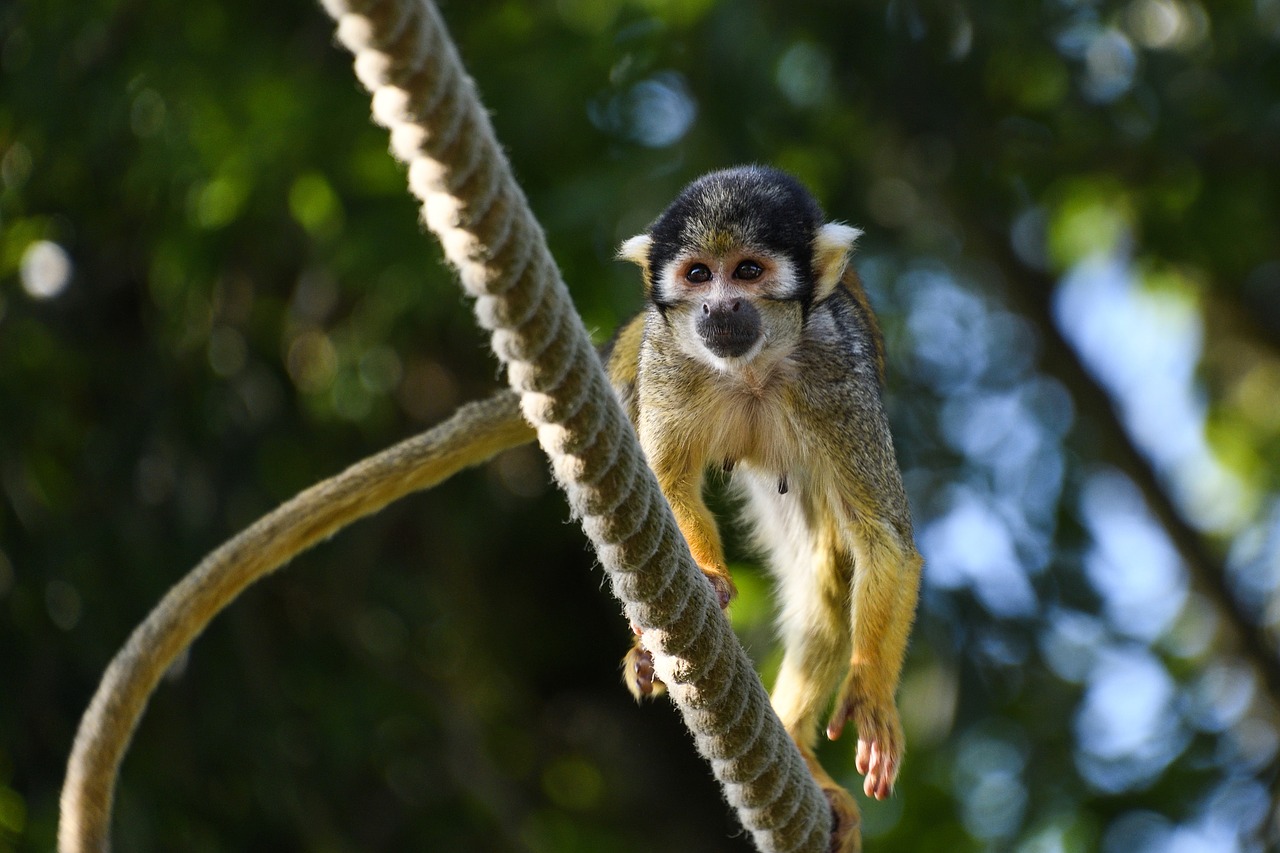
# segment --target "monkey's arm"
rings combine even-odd
[[[407,493],[436,485],[461,469],[484,462],[502,450],[532,441],[535,432],[521,415],[517,394],[504,390],[487,399],[461,407],[447,422],[363,461],[302,492],[214,551],[167,593],[109,665],[76,736],[61,797],[59,848],[64,853],[107,849],[113,793],[121,759],[153,689],[176,656],[188,647],[214,616],[251,583],[358,518],[377,511]]]
[[[601,349],[601,357],[606,361],[610,382],[633,423],[649,463],[669,504],[695,561],[715,586],[722,607],[727,606],[735,592],[726,564],[718,528],[702,494],[707,450],[692,428],[682,428],[672,423],[688,416],[688,412],[678,400],[666,397],[652,386],[640,389],[639,369],[646,317],[642,312],[620,328],[612,340]]]
[[[711,582],[717,593],[722,609],[728,605],[736,593],[726,562],[717,524],[703,497],[703,476],[700,466],[697,471],[675,468],[662,469],[654,467],[661,488],[671,506],[678,525],[688,544],[695,562]]]
[[[653,411],[657,406],[643,406],[639,428],[640,442],[661,489],[670,506],[695,562],[711,582],[717,593],[722,608],[729,604],[736,592],[728,570],[717,524],[703,497],[703,487],[707,448],[691,432],[672,426],[670,415]]]
[[[883,412],[877,403],[861,421],[868,449],[853,465],[846,458],[836,505],[844,516],[840,527],[845,548],[853,557],[850,610],[852,648],[849,672],[839,692],[827,730],[828,738],[838,739],[846,723],[853,720],[858,730],[856,769],[865,775],[864,791],[880,800],[890,795],[903,754],[903,739],[895,698],[917,600],[922,560],[913,543],[909,511]]]
[[[891,526],[871,518],[860,521],[853,541],[854,569],[850,611],[852,647],[850,669],[840,689],[827,730],[828,738],[838,739],[846,723],[852,720],[858,731],[856,768],[865,775],[864,792],[880,800],[890,795],[903,754],[903,737],[895,697],[915,610],[922,559],[909,540],[904,541]]]
[[[639,359],[644,333],[645,316],[643,312],[618,327],[611,339],[598,349],[598,354],[604,364],[611,386],[622,405],[631,423],[635,426],[638,420],[638,388]]]

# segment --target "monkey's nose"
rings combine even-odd
[[[759,313],[749,301],[736,299],[731,301],[704,303],[696,325],[698,334],[709,351],[720,357],[734,357],[744,355],[755,343],[761,332],[761,319]]]
[[[733,313],[737,313],[740,309],[743,302],[739,299],[735,300],[727,306],[727,310]],[[704,316],[708,316],[711,314],[712,308],[710,304],[704,302],[702,306],[702,312]],[[723,308],[718,310],[724,310]]]

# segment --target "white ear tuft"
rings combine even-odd
[[[640,234],[623,242],[618,251],[618,257],[636,264],[647,270],[649,259],[649,251],[652,244],[652,238],[647,234]]]
[[[863,233],[860,229],[840,223],[832,222],[820,227],[815,235],[813,247],[813,258],[816,283],[815,302],[821,301],[831,294],[842,278],[857,239]]]

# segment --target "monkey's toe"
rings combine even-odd
[[[636,641],[623,659],[623,677],[628,689],[637,701],[656,697],[665,693],[665,685],[655,674],[652,654],[641,646],[637,637]]]

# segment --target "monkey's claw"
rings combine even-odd
[[[665,685],[655,674],[652,654],[641,645],[639,635],[623,659],[623,677],[628,689],[637,701],[660,696],[665,692]]]

